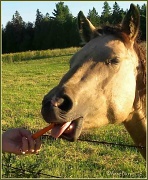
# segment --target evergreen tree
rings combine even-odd
[[[3,42],[5,49],[5,51],[3,47],[3,53],[17,52],[16,51],[15,36],[13,24],[9,21],[8,22],[6,25],[5,29],[3,30],[3,34],[1,35],[4,35],[5,42]]]
[[[50,20],[50,16],[49,13],[46,13],[45,18],[44,16],[44,21],[49,21]]]
[[[24,26],[24,22],[18,11],[16,11],[12,18],[12,21],[11,21],[14,27],[15,25],[15,27],[19,26],[22,27],[20,26]]]
[[[52,40],[51,41],[53,42],[53,46],[56,48],[63,48],[68,47],[69,41],[69,34],[71,33],[70,30],[72,26],[73,21],[73,17],[69,10],[68,6],[63,4],[65,3],[64,2],[60,2],[56,4],[56,8],[52,14],[55,16],[53,17],[51,17],[53,21],[52,24],[52,29],[54,36],[53,35],[51,36]],[[56,41],[56,45],[55,43]]]
[[[25,30],[25,24],[23,20],[18,11],[16,11],[12,18],[11,22],[9,21],[6,26],[5,30],[5,34],[6,38],[5,36],[6,43],[5,48],[6,46],[6,52],[17,52],[22,51],[21,46],[21,44],[23,40],[23,34]]]
[[[118,5],[116,1],[113,6],[113,11],[111,20],[113,25],[115,25],[121,23],[122,20],[125,14],[124,13],[123,9],[120,9],[119,5]]]
[[[42,49],[41,46],[42,48],[41,41],[42,41],[41,34],[41,24],[43,20],[43,16],[39,10],[38,8],[36,12],[36,13],[35,28],[34,33],[33,48],[36,50],[41,50]]]
[[[35,27],[35,28],[39,28],[41,21],[42,23],[43,17],[43,16],[39,10],[40,9],[37,9],[36,14]]]
[[[22,46],[21,46],[23,41],[23,37],[25,29],[25,23],[20,15],[18,11],[16,11],[12,18],[12,22],[11,20],[14,29],[12,30],[14,30],[15,42],[14,41],[15,45],[14,45],[16,49],[16,51],[17,51],[19,52],[23,50]]]
[[[51,43],[50,45],[51,38],[53,34],[51,36],[50,31],[51,27],[52,28],[51,24],[51,20],[48,13],[47,12],[43,19],[41,23],[40,35],[41,41],[40,40],[41,48],[42,49],[47,49],[51,48]]]
[[[2,27],[2,52],[7,53],[31,50],[38,50],[47,49],[62,48],[74,46],[79,46],[81,41],[80,38],[77,26],[77,17],[73,17],[69,10],[68,6],[64,5],[64,2],[60,2],[56,4],[56,7],[53,12],[53,17],[50,16],[49,13],[46,13],[45,16],[37,9],[35,22],[34,24],[30,22],[25,23],[17,10],[12,17],[11,21],[8,22],[5,27]],[[89,11],[87,18],[93,23],[95,27],[102,25],[109,25],[109,24],[113,25],[117,24],[121,22],[123,17],[127,11],[123,11],[115,1],[112,12],[110,6],[106,0],[102,8],[101,18],[98,14],[95,8]],[[139,9],[140,15],[140,36],[141,40],[146,40],[146,4],[144,4],[140,7],[137,3],[137,8]]]
[[[33,46],[32,42],[33,44],[34,32],[34,24],[30,22],[29,22],[25,24],[25,30],[22,45],[21,43],[21,48],[24,50],[22,51],[33,50]]]
[[[98,14],[98,13],[94,7],[93,8],[91,11],[90,9],[87,17],[92,23],[95,27],[98,27],[100,24],[100,18]]]
[[[138,8],[140,12],[140,39],[142,40],[146,40],[146,4],[144,4],[140,7],[142,8],[138,7]]]
[[[60,2],[56,4],[56,9],[54,9],[54,12],[52,14],[54,15],[53,19],[58,21],[61,22],[65,22],[66,21],[68,17],[72,17],[72,15],[70,13],[69,9],[67,5],[64,5],[64,2]]]
[[[144,4],[141,6],[140,13],[140,14],[146,17],[146,4]]]
[[[108,2],[106,1],[105,1],[102,10],[103,8],[103,12],[101,14],[101,23],[107,25],[109,25],[111,22],[111,7],[110,7]]]
[[[6,45],[6,39],[7,35],[4,27],[3,26],[2,24],[2,53],[6,53],[7,51],[6,52],[6,47],[7,43]]]

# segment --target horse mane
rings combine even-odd
[[[143,83],[141,91],[142,90],[146,89],[146,47],[145,43],[141,43],[139,39],[140,39],[138,35],[134,43],[134,49],[137,54],[139,61],[139,66],[140,68],[138,70],[138,74],[142,75],[142,81],[141,83],[142,85]],[[121,39],[121,40],[126,46],[130,46],[131,42],[130,44],[130,40],[128,36],[128,35],[125,34],[122,29],[120,25],[116,26],[113,26],[115,27],[109,26],[105,26],[101,28],[98,28],[97,31],[99,34],[111,34],[116,36]]]

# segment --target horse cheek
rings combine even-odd
[[[121,83],[123,85],[119,84],[117,89],[112,92],[113,96],[112,101],[113,107],[115,114],[115,121],[120,122],[124,121],[128,116],[132,110],[135,96],[135,92],[136,84],[135,79],[130,76],[131,77],[127,77],[128,81],[128,84],[126,81]]]

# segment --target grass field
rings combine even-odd
[[[2,154],[2,178],[52,178],[56,177],[65,178],[141,178],[146,178],[146,164],[140,154],[135,148],[131,148],[105,145],[78,141],[73,143],[60,139],[55,140],[44,136],[42,139],[42,148],[39,154],[37,155],[16,156],[12,154]],[[63,75],[69,68],[68,62],[72,55],[63,55],[61,56],[53,57],[45,59],[30,60],[26,61],[10,63],[3,63],[2,68],[2,129],[4,130],[16,127],[25,127],[29,129],[33,132],[38,130],[42,127],[46,127],[47,123],[43,121],[42,117],[40,113],[42,98],[49,90],[57,84]],[[101,141],[114,142],[126,144],[134,144],[123,125],[119,125],[111,125],[90,131],[82,133],[81,138]]]

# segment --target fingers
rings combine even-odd
[[[22,154],[26,154],[28,152],[29,148],[29,146],[28,141],[26,137],[23,137],[22,139],[22,143],[21,152]]]
[[[19,132],[21,135],[22,136],[23,136],[27,138],[29,138],[31,136],[31,132],[29,130],[21,128],[18,128]]]
[[[38,139],[34,140],[31,136],[27,138],[25,137],[22,138],[22,141],[21,154],[37,154],[40,150],[41,146],[41,142],[40,139]]]
[[[28,149],[29,147],[28,151],[31,153],[34,153],[35,151],[36,142],[35,142],[31,136],[29,136],[28,139]]]
[[[22,154],[31,154],[38,153],[41,147],[41,142],[39,138],[35,140],[32,138],[32,135],[30,131],[25,129],[20,128],[19,130],[21,135],[22,137],[23,135],[22,142],[22,146],[21,150]]]
[[[38,153],[40,150],[41,146],[41,142],[39,138],[35,140],[36,142],[35,153]]]

